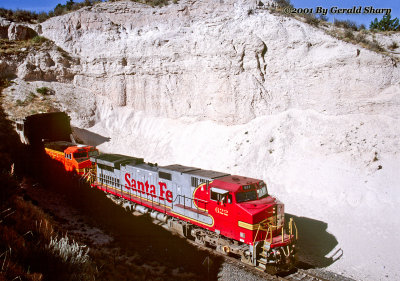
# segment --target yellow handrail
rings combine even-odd
[[[256,239],[260,228],[261,224],[259,224],[256,234],[254,238],[253,245],[254,245]]]
[[[296,239],[297,241],[298,237],[298,230],[296,225],[293,219],[294,218],[290,218],[289,225],[290,236],[291,235],[293,234],[293,225],[295,226],[296,234],[295,233]]]

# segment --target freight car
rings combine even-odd
[[[149,163],[145,163],[143,159],[117,154],[103,154],[89,158],[96,165],[96,176],[91,185],[99,189],[124,199],[131,210],[136,210],[143,213],[150,213],[151,217],[163,222],[164,226],[186,237],[193,239],[196,243],[209,246],[224,254],[240,257],[241,261],[254,266],[261,271],[281,270],[292,266],[294,261],[297,230],[291,218],[285,232],[284,205],[274,197],[269,194],[266,185],[262,180],[213,171],[179,165],[159,166]]]

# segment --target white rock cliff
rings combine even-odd
[[[271,14],[266,10],[258,10],[253,15],[249,12],[252,7],[247,3],[238,4],[234,1],[180,1],[180,4],[155,9],[141,4],[128,2],[109,3],[48,20],[41,25],[43,35],[54,41],[64,49],[81,59],[82,70],[75,78],[74,82],[77,86],[90,89],[97,94],[107,96],[117,105],[128,106],[136,111],[142,111],[155,116],[176,118],[190,115],[198,120],[213,120],[227,124],[245,123],[259,116],[278,113],[291,108],[310,109],[327,114],[380,113],[384,106],[380,101],[386,97],[380,93],[396,92],[400,78],[400,70],[390,58],[364,49],[358,54],[360,47],[339,41],[327,35],[322,31],[292,18]],[[390,106],[399,111],[399,98]]]
[[[54,69],[53,80],[71,84],[90,106],[78,108],[83,112],[72,112],[74,123],[83,124],[79,117],[95,113],[90,131],[102,136],[111,138],[109,142],[100,142],[91,134],[79,129],[82,140],[98,144],[101,150],[138,156],[160,164],[177,163],[264,179],[269,185],[269,189],[285,203],[286,211],[299,217],[298,221],[316,220],[303,227],[301,254],[315,264],[359,280],[400,280],[397,257],[400,248],[396,235],[400,230],[400,221],[397,215],[400,202],[400,121],[400,70],[395,59],[331,37],[323,31],[295,19],[255,8],[254,1],[181,0],[177,3],[159,9],[132,2],[108,2],[50,19],[35,28],[38,33],[52,40],[72,57],[73,64]],[[18,75],[23,78],[23,73],[26,68],[20,66]],[[64,109],[72,111],[79,107],[68,107],[67,102]],[[387,40],[400,41],[398,34]],[[33,76],[32,80],[51,80]],[[36,82],[51,86],[51,82]],[[42,64],[30,59],[33,65]],[[64,80],[62,71],[68,74]]]

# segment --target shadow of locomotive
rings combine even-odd
[[[166,230],[162,227],[151,222],[150,215],[134,216],[122,207],[109,200],[102,191],[92,188],[85,182],[80,181],[78,177],[66,172],[61,164],[51,159],[41,151],[30,151],[29,173],[36,178],[43,187],[57,192],[68,200],[69,204],[78,210],[88,218],[93,226],[99,227],[105,232],[111,234],[114,239],[113,245],[121,249],[124,255],[135,257],[134,263],[139,266],[156,263],[167,268],[162,280],[173,280],[180,279],[174,275],[178,269],[178,274],[192,274],[190,280],[217,280],[219,272],[224,261],[223,257],[211,253],[188,243],[185,239]]]
[[[328,232],[327,231],[328,224],[322,221],[317,220],[305,217],[300,217],[290,214],[284,214],[287,222],[291,216],[294,219],[299,233],[297,244],[297,256],[298,262],[297,267],[305,269],[319,267],[327,267],[341,258],[343,254],[343,250],[338,247],[338,242],[335,237],[335,236]]]
[[[101,135],[88,131],[88,130],[76,127],[72,127],[73,134],[77,137],[77,141],[78,143],[82,143],[93,146],[97,146],[103,143],[108,142],[112,139],[109,137],[105,137]]]

